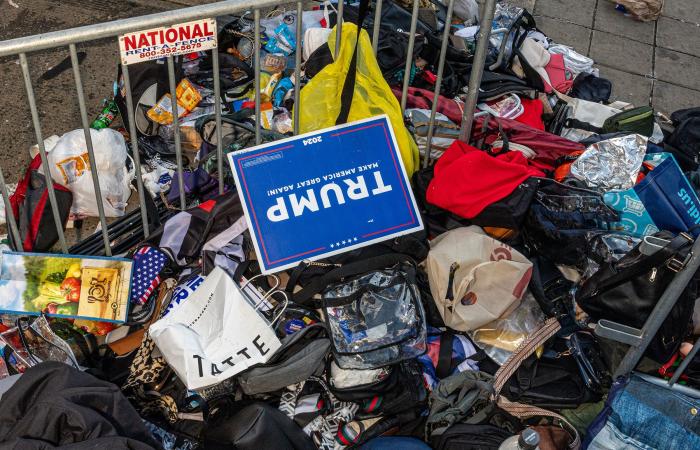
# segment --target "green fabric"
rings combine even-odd
[[[560,414],[567,419],[572,426],[578,431],[581,436],[585,435],[588,428],[593,421],[600,413],[602,411],[605,404],[604,400],[596,403],[587,403],[581,404],[578,408],[574,409],[561,410]]]
[[[493,392],[493,377],[487,373],[475,371],[465,371],[443,379],[439,383],[430,396],[430,412],[426,424],[426,431],[428,436],[434,433],[438,433],[452,425],[458,422],[465,423],[479,423],[487,418],[494,405],[490,399]]]

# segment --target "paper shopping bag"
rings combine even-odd
[[[167,362],[189,389],[197,389],[215,384],[233,376],[254,365],[268,361],[282,345],[267,320],[260,315],[246,298],[234,281],[220,268],[216,267],[186,301],[179,304],[164,317],[150,326],[149,332]]]

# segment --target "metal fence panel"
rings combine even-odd
[[[76,46],[79,43],[118,36],[126,33],[205,18],[241,13],[249,9],[254,10],[254,49],[260,49],[261,9],[279,5],[279,0],[229,0],[210,4],[42,34],[0,42],[0,56],[18,56],[22,72],[40,157],[44,167],[49,167],[34,91],[30,75],[27,53],[56,48],[69,47],[78,100],[82,127],[84,131],[98,209],[102,238],[106,254],[111,255],[109,234],[94,155]],[[654,335],[692,276],[700,266],[700,239],[694,244],[693,255],[685,269],[678,273],[661,298],[642,332],[638,345],[633,345],[615,374],[626,375],[634,368]],[[485,0],[481,2],[482,17],[460,131],[460,139],[465,142],[470,135],[488,43],[497,0]],[[126,94],[127,116],[134,160],[141,220],[146,238],[150,233],[140,161],[131,82],[128,66],[122,65],[122,71]],[[440,94],[452,16],[455,0],[448,0],[448,4],[428,129],[426,153],[423,162],[423,168],[430,163],[430,155],[437,105]],[[219,178],[218,191],[223,194],[224,153],[222,134],[220,71],[218,52],[214,51],[212,60],[214,84],[217,155]],[[404,112],[412,68],[419,8],[419,0],[413,0],[407,54],[403,77],[400,105]],[[172,100],[172,109],[180,210],[186,207],[183,160],[179,128],[177,102]],[[8,230],[17,249],[22,249],[21,237],[11,209],[5,175],[0,167],[0,192],[5,206]],[[258,145],[261,141],[260,51],[255,51],[253,57],[255,84],[255,140]],[[67,253],[68,249],[59,214],[52,178],[49,174],[46,178],[51,209],[61,251]],[[382,0],[375,0],[374,24],[372,31],[372,49],[377,53],[381,22]],[[289,1],[283,3],[295,7],[298,18],[295,31],[297,43],[301,45],[303,1]],[[172,99],[176,99],[176,80],[173,56],[168,56],[167,61],[169,88]],[[678,389],[677,380],[690,361],[700,350],[699,341],[667,385]],[[337,4],[338,16],[334,54],[338,56],[342,32],[344,1]],[[294,72],[295,86],[299,85],[301,74],[301,51],[296,51]],[[300,89],[294,91],[295,108],[300,108]],[[293,130],[296,135],[299,131],[299,118],[296,114],[293,119]]]

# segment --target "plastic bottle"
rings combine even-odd
[[[521,434],[512,436],[504,441],[499,447],[499,450],[539,450],[539,446],[540,438],[538,433],[531,428],[526,428]]]
[[[94,129],[103,129],[108,127],[119,113],[119,111],[116,103],[113,99],[106,102],[104,108],[92,123],[90,127]]]

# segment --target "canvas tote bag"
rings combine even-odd
[[[446,325],[454,330],[467,331],[476,329],[498,318],[517,304],[522,297],[531,277],[532,263],[516,250],[486,235],[479,226],[471,226],[451,230],[439,236],[432,241],[426,265],[432,295]]]

